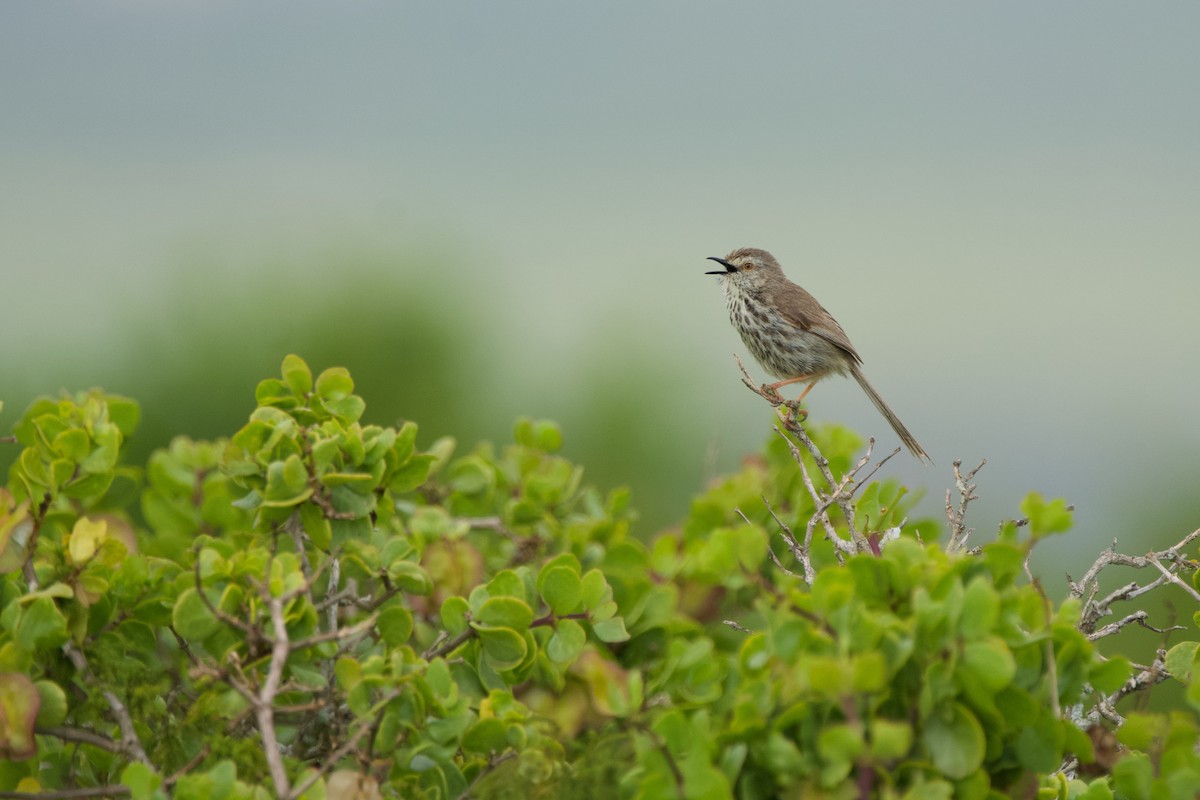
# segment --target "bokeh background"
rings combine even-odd
[[[740,385],[731,353],[742,352],[705,259],[745,245],[765,247],[842,322],[864,358],[868,375],[934,457],[935,469],[898,456],[889,473],[927,492],[921,511],[939,516],[952,460],[987,460],[971,520],[985,538],[1031,488],[1078,505],[1076,530],[1048,545],[1035,563],[1055,592],[1115,536],[1132,552],[1169,544],[1197,525],[1200,304],[1200,5],[1191,2],[767,3],[669,2],[348,3],[99,1],[4,3],[0,14],[0,428],[9,429],[32,396],[99,385],[140,399],[145,417],[134,451],[143,455],[178,432],[204,437],[232,433],[252,409],[254,382],[275,374],[285,353],[352,369],[373,423],[418,420],[425,444],[440,435],[504,441],[517,415],[556,418],[594,483],[633,486],[644,537],[684,515],[691,496],[770,436],[771,413]],[[829,380],[810,395],[811,420],[844,422],[892,447],[896,439],[852,381]]]

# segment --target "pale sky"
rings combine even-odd
[[[703,258],[744,246],[765,247],[840,320],[865,360],[865,371],[939,464],[933,471],[901,463],[894,474],[927,487],[935,514],[954,458],[991,463],[980,479],[987,515],[1013,514],[1024,491],[1036,488],[1078,503],[1081,527],[1104,538],[1136,516],[1138,500],[1122,483],[1195,485],[1200,432],[1197,361],[1200,233],[1200,7],[1194,3],[686,3],[128,2],[6,3],[0,9],[0,328],[4,362],[40,372],[54,391],[55,354],[70,341],[102,360],[122,322],[154,302],[184,253],[199,247],[241,266],[285,243],[295,254],[345,236],[402,251],[451,246],[464,271],[444,279],[499,310],[493,374],[486,377],[508,410],[545,405],[544,382],[581,370],[580,351],[631,342],[669,363],[695,423],[728,459],[758,447],[768,430],[761,409],[738,383],[728,354],[741,351]],[[813,416],[841,420],[892,445],[892,436],[852,382],[832,380],[812,393]],[[73,321],[46,325],[45,297]]]

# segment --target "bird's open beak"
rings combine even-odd
[[[736,267],[724,259],[717,257],[708,257],[708,260],[714,261],[724,266],[725,270],[707,272],[704,274],[717,275],[725,275],[725,274],[737,272]]]

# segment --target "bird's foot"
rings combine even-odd
[[[777,406],[783,404],[789,403],[780,393],[777,385],[763,383],[756,392],[765,399]]]

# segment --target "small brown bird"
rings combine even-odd
[[[932,463],[925,451],[869,382],[861,370],[861,360],[841,326],[810,293],[787,279],[776,259],[766,250],[741,247],[724,258],[713,257],[709,259],[722,265],[724,270],[705,273],[721,276],[731,321],[747,347],[763,368],[782,380],[769,386],[773,391],[791,383],[808,382],[807,386],[797,399],[802,400],[820,379],[830,374],[849,375],[855,378],[866,394],[915,457],[927,463]]]

